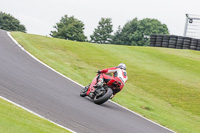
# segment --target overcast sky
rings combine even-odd
[[[200,0],[0,0],[0,11],[10,14],[19,20],[27,29],[27,33],[42,35],[49,35],[50,31],[54,30],[53,26],[60,21],[61,17],[65,15],[72,16],[82,21],[85,25],[85,29],[84,31],[87,36],[91,35],[96,27],[101,18],[112,18],[113,30],[116,31],[119,25],[123,27],[126,22],[136,17],[140,20],[144,18],[153,18],[157,19],[162,23],[167,25],[171,34],[178,35],[183,35],[185,23],[186,13],[200,15]]]

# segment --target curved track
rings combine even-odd
[[[139,133],[167,133],[172,132],[166,129],[144,119],[139,116],[132,113],[116,105],[111,102],[108,102],[100,106],[95,104],[89,99],[80,97],[79,93],[82,87],[63,77],[58,74],[35,60],[26,53],[19,48],[8,36],[6,31],[0,30],[0,95],[21,105],[53,121],[57,123],[73,130],[76,132],[85,133],[132,133],[130,132]]]

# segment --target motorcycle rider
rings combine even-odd
[[[107,83],[108,86],[112,86],[113,88],[113,96],[112,94],[111,99],[113,98],[115,94],[116,94],[122,90],[124,86],[127,81],[128,78],[126,70],[126,65],[124,63],[120,63],[117,67],[114,67],[101,70],[98,70],[98,74],[99,74],[97,78],[97,83],[93,86],[96,88],[101,88],[103,86],[104,82]],[[105,74],[107,73],[113,73],[113,77],[112,77],[108,75]],[[89,85],[84,88],[87,89],[88,89],[90,85]]]

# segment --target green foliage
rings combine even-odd
[[[116,44],[127,45],[137,45],[133,43],[136,43],[131,41],[133,41],[133,36],[136,36],[135,33],[137,29],[138,25],[138,21],[137,18],[133,19],[132,21],[128,21],[124,26],[122,29],[119,27],[117,32],[114,34],[113,38],[112,43]]]
[[[110,34],[114,31],[112,29],[113,25],[111,24],[112,22],[113,21],[109,18],[102,18],[99,22],[99,24],[97,28],[97,29],[94,30],[93,35],[90,36],[91,40],[91,42],[99,43],[102,44],[106,44],[111,42],[112,35]]]
[[[121,28],[117,29],[119,30],[114,34],[112,42],[114,44],[129,45],[140,46],[144,46],[149,44],[149,36],[152,34],[169,34],[169,32],[167,27],[165,24],[161,24],[161,22],[155,19],[151,19],[147,18],[142,20],[137,20],[139,19],[135,18],[131,21],[128,21],[121,30]]]
[[[51,31],[51,34],[50,35],[55,38],[59,38],[68,40],[81,41],[85,41],[87,37],[84,34],[83,29],[84,31],[84,26],[83,22],[82,22],[79,20],[75,18],[74,17],[74,16],[69,17],[66,15],[63,17],[62,17],[59,23],[56,23],[56,26],[53,27],[57,30],[55,31]]]
[[[112,40],[111,43],[116,44],[124,44],[123,40],[121,40],[122,38],[122,33],[121,35],[122,30],[120,26],[119,25],[118,29],[114,34],[114,36],[112,36]]]
[[[20,21],[13,17],[12,15],[1,12],[0,13],[0,29],[1,29],[9,31],[19,31],[26,32],[26,29],[24,25],[20,24]]]

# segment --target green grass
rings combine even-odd
[[[71,41],[64,40],[35,35],[33,35],[17,32],[12,32],[12,36],[27,50],[36,57],[56,70],[62,73],[68,77],[86,86],[95,76],[94,72],[100,69],[116,66],[122,62],[127,65],[128,81],[123,90],[115,96],[114,101],[158,123],[175,131],[183,133],[195,133],[200,132],[200,63],[200,52],[198,51],[173,49],[149,47],[123,46],[117,45],[91,44],[91,43]]]
[[[6,101],[0,98],[0,132],[3,133],[70,133],[70,132],[63,128],[59,127],[52,123],[44,119],[38,117]]]

